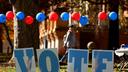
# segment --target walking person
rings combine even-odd
[[[64,43],[64,48],[66,48],[66,51],[62,58],[61,57],[60,62],[62,62],[63,64],[64,60],[67,60],[68,50],[68,49],[75,48],[77,47],[77,43],[75,42],[77,42],[76,37],[76,33],[74,27],[74,25],[70,25],[72,26],[69,26],[69,29],[66,34],[65,34],[63,39]]]

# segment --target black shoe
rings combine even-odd
[[[60,65],[67,65],[67,62],[59,62]]]

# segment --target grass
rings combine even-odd
[[[0,67],[0,72],[16,72],[16,71],[15,67]],[[60,72],[67,72],[67,66],[61,66],[60,68]],[[38,67],[37,69],[36,67],[36,72],[40,72]],[[90,67],[89,69],[88,67],[88,72],[92,72]]]
[[[16,68],[14,67],[0,67],[0,72],[16,72]],[[66,66],[61,66],[60,68],[60,72],[67,72],[67,70]],[[88,70],[88,72],[92,72],[91,67],[89,67]],[[36,67],[36,72],[40,72],[38,67],[37,69]],[[120,72],[118,71],[115,69],[114,68],[114,72]],[[123,72],[128,72],[128,71],[120,71]]]
[[[0,65],[0,72],[16,72],[16,70],[15,65],[8,64],[10,65],[2,64],[4,65]],[[61,65],[60,68],[60,72],[67,72],[67,65]],[[92,69],[90,65],[88,68],[88,72],[92,72]],[[119,68],[114,68],[114,72],[121,72],[117,69]],[[39,67],[37,67],[36,70],[36,72],[40,72],[39,69]],[[128,72],[128,70],[126,71],[120,71],[123,72]]]
[[[0,67],[0,72],[16,72],[16,69],[12,67]]]

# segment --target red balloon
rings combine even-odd
[[[79,21],[80,19],[80,13],[78,12],[73,12],[71,16],[72,19],[75,20]]]
[[[106,20],[107,18],[107,13],[106,13],[103,11],[98,14],[98,18],[101,20]]]
[[[30,24],[29,25],[33,23],[34,20],[32,16],[27,16],[24,20],[26,24]]]
[[[13,11],[8,11],[6,14],[7,21],[8,20],[13,20],[14,16],[14,15]]]
[[[57,21],[58,19],[58,14],[55,12],[51,12],[49,15],[49,20],[53,21]]]

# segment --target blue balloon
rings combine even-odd
[[[40,12],[36,15],[36,20],[39,22],[43,22],[41,21],[45,20],[46,17],[44,13]]]
[[[16,13],[16,18],[19,20],[23,20],[25,16],[24,12],[21,11]]]
[[[4,14],[0,14],[0,23],[5,23],[6,21],[6,16]]]
[[[80,19],[80,23],[83,27],[84,26],[88,23],[88,18],[85,16],[81,16]]]
[[[118,17],[116,12],[110,12],[109,15],[109,19],[114,21],[114,20],[118,19],[116,18]]]
[[[61,17],[62,20],[65,21],[69,20],[69,13],[65,12],[63,12],[60,17]]]

